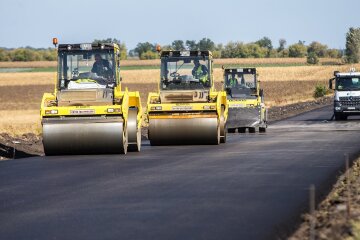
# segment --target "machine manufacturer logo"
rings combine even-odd
[[[174,106],[173,105],[172,110],[192,110],[192,106]]]
[[[93,109],[80,109],[76,110],[70,110],[70,114],[75,115],[84,115],[95,114],[95,110]]]
[[[244,104],[230,104],[229,107],[232,108],[241,108],[247,106]]]

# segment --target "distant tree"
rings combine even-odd
[[[285,48],[286,44],[286,40],[284,39],[279,39],[279,46],[277,50],[279,52],[283,51]]]
[[[298,44],[303,45],[305,45],[305,41],[300,40],[299,39]]]
[[[241,58],[247,57],[245,50],[244,44],[241,42],[228,42],[224,47],[224,48],[222,52],[222,58]]]
[[[39,53],[41,57],[41,60],[50,61],[56,61],[57,57],[57,53],[55,49],[53,48],[48,48],[50,49],[39,50]]]
[[[346,49],[345,51],[346,59],[348,63],[359,63],[360,59],[360,28],[350,28],[346,35]]]
[[[255,43],[250,43],[245,45],[247,54],[246,58],[247,57],[260,58],[264,58],[268,56],[269,49],[265,47],[262,47]]]
[[[279,57],[279,52],[275,49],[271,49],[273,50],[269,50],[267,56],[267,57],[274,58]]]
[[[36,51],[31,49],[23,48],[20,48],[12,50],[9,52],[12,61],[38,61],[42,60],[41,56],[38,51]]]
[[[173,50],[185,50],[185,46],[183,41],[181,40],[176,40],[172,42],[171,46]]]
[[[305,56],[307,52],[307,47],[302,43],[298,43],[296,44],[290,45],[288,49],[289,53],[289,57],[305,57]]]
[[[280,57],[284,58],[289,57],[289,49],[286,48],[282,50],[283,51],[278,52],[278,57]]]
[[[93,44],[100,43],[114,43],[119,44],[121,43],[120,40],[119,40],[115,38],[108,38],[106,39],[96,39],[92,42]]]
[[[145,52],[144,52],[140,55],[140,59],[142,60],[149,59],[155,59],[159,58],[159,57],[158,53],[150,50]]]
[[[272,42],[268,37],[264,37],[259,40],[254,43],[258,45],[261,47],[266,48],[269,50],[273,49]]]
[[[214,58],[222,58],[222,52],[224,49],[224,48],[223,44],[219,43],[221,44],[216,44],[215,48],[212,52]]]
[[[163,50],[173,50],[175,49],[171,46],[173,45],[162,45],[161,48]]]
[[[9,51],[8,51],[4,49],[0,48],[0,61],[10,61],[11,59],[9,55]]]
[[[341,58],[342,56],[342,51],[338,49],[328,49],[326,52],[326,56],[332,58]]]
[[[141,55],[146,52],[154,52],[155,54],[156,50],[156,44],[152,44],[148,42],[144,42],[146,43],[138,43],[135,49],[134,48],[134,52],[136,52],[141,59]]]
[[[92,42],[93,44],[98,43],[115,43],[119,45],[120,51],[120,59],[126,59],[127,57],[127,49],[125,43],[121,43],[121,41],[115,38],[109,38],[105,39],[96,39]]]
[[[217,44],[215,47],[215,50],[220,51],[222,51],[224,48],[223,44],[219,43],[221,44]]]
[[[314,53],[317,57],[325,57],[326,55],[327,49],[328,49],[327,45],[324,45],[318,42],[314,41],[308,46],[307,51],[309,56],[310,53]]]
[[[308,53],[307,59],[307,63],[309,64],[313,64],[314,65],[319,63],[318,54],[317,56],[316,52],[312,51],[313,52]]]
[[[198,50],[198,45],[195,40],[186,40],[186,43],[185,44],[188,50]]]
[[[198,46],[199,50],[204,50],[202,51],[206,50],[211,51],[215,50],[215,44],[211,39],[207,38],[205,38],[201,39],[198,43]]]
[[[134,49],[133,49],[129,51],[129,56],[132,57],[138,57],[137,51],[136,53]]]

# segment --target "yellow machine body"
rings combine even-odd
[[[119,48],[117,44],[63,44],[58,47],[58,72],[56,80],[54,93],[45,93],[42,98],[40,114],[43,132],[43,142],[45,155],[80,154],[103,153],[125,153],[129,150],[140,151],[141,143],[141,132],[142,110],[139,92],[122,91],[120,79]],[[110,63],[105,68],[108,74],[108,78],[93,72],[95,64],[90,71],[94,61],[94,55],[107,56]]]
[[[212,74],[212,56],[210,51],[189,51],[185,52],[173,51],[162,51],[161,56],[162,65],[159,87],[159,91],[149,93],[147,105],[147,115],[149,123],[148,131],[148,135],[151,145],[168,145],[191,144],[218,144],[226,141],[225,123],[227,118],[226,95],[225,91],[215,91]],[[193,61],[197,61],[197,58],[206,62],[207,75],[203,83],[192,76],[190,71]],[[185,69],[190,66],[189,70]]]
[[[254,132],[257,130],[261,132],[265,132],[267,127],[267,112],[265,104],[263,91],[260,87],[255,68],[224,68],[224,92],[226,90],[228,111],[227,128],[228,132],[235,132],[237,128],[239,132],[243,132],[249,129],[249,132]]]

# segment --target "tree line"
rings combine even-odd
[[[0,61],[55,61],[57,57],[56,51],[55,50],[51,48],[45,49],[37,49],[30,47],[24,47],[26,48],[22,48],[10,49],[0,48]]]
[[[345,51],[330,48],[326,45],[316,41],[311,42],[308,46],[303,40],[287,46],[287,41],[284,39],[280,39],[277,48],[274,47],[272,42],[268,37],[264,37],[254,42],[249,43],[245,43],[238,41],[225,44],[217,44],[208,38],[204,38],[198,41],[194,40],[175,40],[170,44],[162,46],[162,50],[208,50],[212,51],[214,58],[281,58],[292,57],[296,58],[307,57],[307,62],[311,64],[317,64],[320,58],[328,57],[329,58],[339,58],[343,57],[348,63],[358,63],[360,60],[360,28],[350,28],[346,35],[346,47]],[[56,50],[52,48],[44,49],[36,49],[29,47],[24,48],[10,49],[0,48],[0,61],[52,61],[56,60]],[[128,52],[125,44],[119,40],[114,38],[108,38],[106,39],[95,39],[92,43],[103,43],[107,42],[119,44],[121,59],[126,59],[128,56],[133,57],[138,57],[141,59],[157,59],[159,56],[156,50],[157,43],[143,42],[139,42],[136,47]]]
[[[342,57],[342,51],[338,49],[330,49],[328,46],[315,41],[306,46],[303,41],[287,46],[286,45],[286,39],[279,39],[279,48],[274,48],[271,40],[267,37],[263,37],[262,39],[252,43],[234,42],[230,42],[225,45],[221,44],[215,44],[210,38],[204,38],[199,41],[189,40],[184,41],[182,40],[176,40],[168,45],[162,46],[162,50],[208,50],[212,51],[214,58],[279,58],[290,57],[299,58],[314,55],[321,58],[323,57],[338,58]],[[156,53],[156,44],[152,44],[148,42],[143,43],[138,43],[135,49],[134,49],[129,52],[129,56],[137,56],[141,59],[153,59],[159,57]]]

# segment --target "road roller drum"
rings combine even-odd
[[[126,132],[124,132],[123,119],[119,117],[114,118],[98,119],[94,118],[68,119],[47,119],[43,121],[43,143],[46,156],[47,155],[80,154],[107,153],[126,153],[127,147]]]
[[[186,119],[182,118],[178,119],[158,118],[152,119],[149,120],[149,128],[148,132],[151,145],[168,145],[191,144],[219,144],[220,138],[220,130],[217,117],[211,117],[205,118],[190,118]]]

